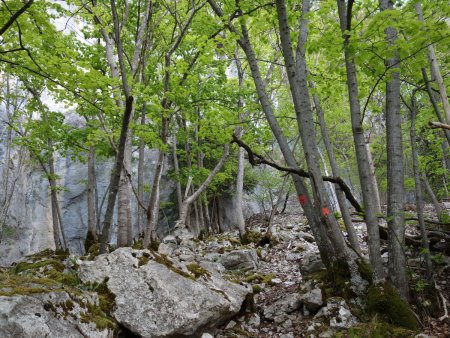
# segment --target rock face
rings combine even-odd
[[[195,335],[199,336],[210,328],[215,327],[239,312],[246,297],[250,292],[249,288],[223,280],[217,273],[204,270],[196,263],[185,264],[176,260],[171,260],[148,250],[134,250],[130,248],[121,248],[109,254],[97,257],[95,261],[86,261],[81,264],[79,274],[83,282],[103,282],[107,277],[107,285],[110,291],[115,295],[116,308],[114,312],[114,317],[119,323],[135,333],[143,337],[178,337]]]
[[[89,323],[83,323],[79,316],[84,310],[77,303],[72,301],[71,297],[65,292],[37,294],[31,296],[17,295],[9,297],[0,296],[0,332],[2,338],[58,337],[71,338],[82,338],[86,337],[95,338],[113,338],[112,330],[97,330],[93,324]]]

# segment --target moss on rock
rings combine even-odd
[[[390,284],[384,284],[370,287],[368,292],[367,301],[367,308],[369,312],[377,313],[388,322],[393,324],[399,326],[412,330],[418,329],[418,323],[408,303],[403,300],[395,289]]]

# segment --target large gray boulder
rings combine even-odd
[[[166,257],[147,250],[136,250],[129,248],[121,248],[109,254],[98,256],[95,261],[85,261],[80,266],[79,275],[83,282],[94,282],[99,283],[107,279],[107,287],[115,296],[116,307],[113,313],[116,320],[131,331],[143,337],[166,337],[199,336],[209,329],[219,325],[238,313],[250,289],[224,280],[217,272],[204,270],[194,262],[187,265],[175,259],[171,260]]]
[[[111,330],[106,329],[102,330],[97,330],[94,323],[84,322],[81,319],[81,314],[87,310],[73,300],[69,294],[65,292],[53,292],[51,293],[28,295],[0,296],[0,336],[3,338],[30,338],[53,337],[76,338],[112,338],[113,334]],[[93,299],[90,301],[96,301],[92,295]]]

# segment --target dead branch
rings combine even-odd
[[[429,121],[428,124],[430,128],[435,129],[441,128],[442,129],[450,130],[450,125],[439,122]]]
[[[288,167],[284,167],[278,164],[273,162],[266,159],[262,156],[256,153],[246,144],[233,134],[233,139],[232,143],[236,143],[240,147],[244,148],[248,155],[248,161],[252,166],[256,166],[260,164],[265,164],[278,170],[283,172],[292,173],[302,177],[310,178],[310,174],[306,171],[301,169],[296,169]],[[322,176],[322,180],[333,183],[338,185],[344,193],[347,199],[357,212],[363,212],[362,208],[356,199],[351,192],[351,191],[347,184],[340,177]]]

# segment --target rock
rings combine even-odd
[[[261,319],[259,315],[255,313],[248,319],[247,324],[252,327],[256,327],[255,328],[259,327],[261,323]]]
[[[106,329],[98,331],[94,323],[84,323],[81,317],[81,313],[87,311],[76,302],[65,292],[55,292],[43,294],[34,294],[33,296],[21,295],[16,295],[8,297],[4,296],[0,296],[0,332],[2,338],[56,337],[73,338],[81,338],[85,337],[100,338],[113,338],[113,331]],[[96,297],[92,296],[92,301],[95,301]]]
[[[237,323],[234,321],[232,320],[226,325],[225,330],[229,330],[235,327]]]
[[[226,253],[222,255],[220,260],[223,266],[228,270],[239,270],[244,271],[255,270],[258,266],[259,262],[257,254],[254,249],[244,249],[240,250],[237,250]]]
[[[214,338],[214,336],[208,333],[203,333],[201,337],[202,338]]]
[[[168,235],[164,237],[161,243],[168,244],[166,245],[172,244],[176,246],[178,245],[177,240],[175,236],[173,235]]]
[[[298,234],[300,238],[301,238],[310,243],[314,243],[315,241],[315,240],[314,236],[306,232],[302,231],[301,230]]]
[[[355,316],[352,315],[349,308],[344,299],[340,298],[328,298],[326,306],[320,309],[314,318],[318,318],[323,317],[329,319],[329,326],[334,329],[339,329],[348,328],[358,323],[358,321]]]
[[[82,282],[101,282],[108,278],[107,287],[115,296],[116,308],[113,313],[114,317],[119,323],[133,332],[145,338],[193,335],[199,336],[208,329],[219,325],[237,314],[250,290],[243,286],[229,282],[223,279],[215,272],[203,272],[197,268],[203,274],[196,279],[187,278],[185,272],[175,269],[172,261],[167,260],[148,250],[134,250],[130,248],[120,248],[109,254],[99,256],[93,261],[85,261],[80,267],[79,274]],[[189,268],[182,263],[177,263],[187,272]]]
[[[300,270],[303,275],[306,275],[319,271],[326,269],[322,261],[318,252],[312,252],[307,254],[301,259],[300,264]]]
[[[274,303],[268,306],[264,310],[264,317],[268,319],[273,319],[280,315],[285,315],[297,310],[301,307],[302,303],[301,295],[296,293],[294,294],[289,294],[283,298],[280,299]]]
[[[304,304],[305,307],[308,311],[308,313],[313,313],[313,314],[317,312],[323,304],[322,291],[320,288],[316,288],[302,295],[301,295],[300,299]]]
[[[159,253],[167,256],[171,256],[174,250],[174,248],[167,244],[163,242],[159,244],[158,251]]]

